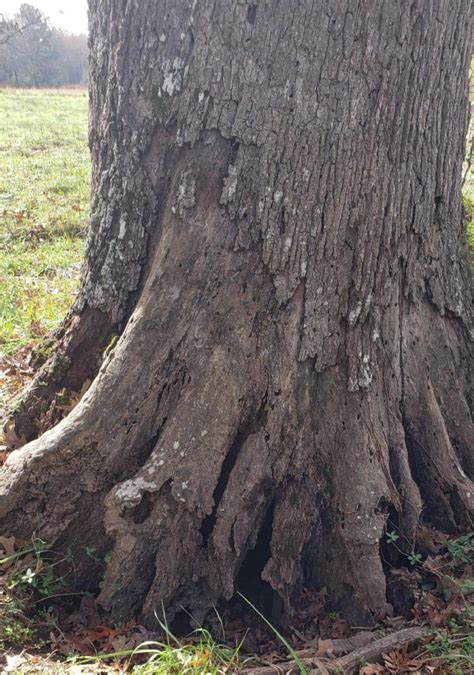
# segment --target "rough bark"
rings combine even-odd
[[[466,0],[420,0],[383,2],[244,0],[91,2],[91,144],[94,170],[91,236],[77,313],[93,312],[125,328],[81,403],[56,427],[9,456],[0,478],[1,531],[25,537],[33,533],[76,554],[77,586],[97,588],[99,571],[83,558],[86,544],[112,553],[98,599],[118,620],[136,613],[151,624],[162,603],[170,620],[184,607],[200,619],[212,605],[242,589],[254,594],[265,582],[280,596],[288,614],[301,587],[327,587],[330,603],[356,621],[370,621],[389,610],[380,546],[389,519],[401,532],[401,545],[411,549],[420,517],[447,531],[463,530],[471,524],[474,432],[470,409],[470,294],[464,219],[460,194],[461,168],[468,114],[468,67],[471,50],[471,3]]]

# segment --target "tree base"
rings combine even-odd
[[[283,309],[272,304],[272,286],[264,270],[247,253],[231,253],[224,261],[225,275],[213,279],[203,297],[179,297],[180,308],[158,297],[151,282],[115,349],[110,352],[90,390],[66,419],[38,439],[10,455],[2,470],[0,505],[2,533],[25,538],[36,534],[59,550],[73,549],[79,589],[101,589],[98,600],[117,622],[138,615],[147,625],[156,625],[156,609],[163,607],[170,622],[184,608],[200,621],[212,606],[240,591],[254,599],[267,590],[281,599],[283,613],[291,616],[293,601],[302,588],[327,588],[329,605],[356,623],[373,623],[390,610],[380,549],[389,518],[407,552],[414,550],[420,517],[449,532],[469,529],[473,504],[469,448],[474,447],[463,386],[452,390],[452,371],[459,368],[467,350],[460,325],[426,306],[414,308],[405,303],[392,360],[381,345],[378,374],[371,387],[351,392],[345,362],[317,374],[312,360],[299,361],[298,329],[303,297],[298,291]],[[93,566],[84,552],[89,545],[110,559],[102,582],[103,566]],[[189,289],[203,288],[204,268],[190,269]],[[160,277],[174,272],[175,264],[160,264]],[[443,363],[434,356],[450,346]],[[254,269],[251,279],[242,270]],[[193,322],[187,320],[194,305]]]

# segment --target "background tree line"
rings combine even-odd
[[[84,84],[87,80],[88,56],[87,36],[71,34],[50,26],[47,18],[38,8],[24,2],[16,15],[10,18],[0,17],[0,85],[24,87],[32,86],[39,87],[47,86],[51,87]]]

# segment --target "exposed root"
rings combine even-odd
[[[94,378],[100,365],[102,353],[112,332],[113,328],[105,314],[95,310],[86,309],[79,315],[71,314],[65,321],[57,336],[53,336],[52,353],[36,373],[30,384],[14,398],[6,415],[6,419],[14,424],[16,435],[30,441],[35,439],[58,422],[64,414],[55,408],[55,395],[62,390],[69,392],[79,392],[86,380]],[[44,357],[39,354],[35,357],[43,361]]]

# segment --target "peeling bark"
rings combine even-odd
[[[396,521],[404,542],[414,542],[420,517],[448,531],[464,530],[472,522],[474,429],[470,409],[471,300],[460,186],[468,107],[468,67],[471,50],[471,3],[465,0],[392,2],[300,2],[225,0],[91,3],[91,144],[94,170],[91,232],[83,283],[76,310],[80,318],[91,312],[124,329],[84,398],[64,421],[9,457],[0,480],[1,531],[25,537],[33,533],[78,553],[78,586],[98,587],[98,570],[80,564],[84,544],[112,552],[99,599],[117,621],[138,613],[149,624],[163,604],[170,619],[184,606],[197,618],[241,587],[243,570],[256,587],[268,583],[289,613],[300,588],[327,586],[330,603],[353,620],[370,622],[389,611],[380,547],[389,516]]]

